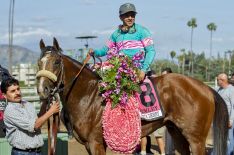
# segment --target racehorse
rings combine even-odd
[[[152,82],[156,85],[163,109],[165,113],[165,117],[155,121],[142,121],[142,137],[148,135],[157,129],[165,125],[172,136],[175,146],[176,151],[178,154],[187,155],[191,153],[194,155],[202,155],[206,154],[205,145],[206,139],[213,120],[214,138],[214,150],[216,155],[226,155],[226,146],[228,119],[228,115],[227,108],[222,98],[211,88],[196,79],[184,76],[179,74],[172,73],[162,76],[152,78]],[[53,46],[45,46],[43,39],[40,42],[41,55],[38,61],[39,71],[44,72],[44,73],[37,76],[38,80],[38,84],[37,87],[40,99],[44,100],[51,96],[49,95],[56,90],[62,90],[59,94],[64,107],[68,115],[74,130],[73,132],[75,137],[80,143],[84,144],[87,150],[90,155],[106,155],[106,145],[103,137],[102,120],[102,116],[104,105],[102,104],[103,100],[98,90],[98,85],[99,77],[87,67],[83,68],[82,64],[71,58],[62,54],[62,50],[59,45],[55,37],[53,41]],[[80,70],[81,71],[78,77],[74,78]]]

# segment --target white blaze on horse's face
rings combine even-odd
[[[37,75],[39,77],[38,82],[38,87],[37,85],[38,91],[38,93],[41,99],[46,99],[51,92],[54,88],[56,84],[55,85],[56,80],[52,80],[57,78],[57,75],[56,75],[59,71],[59,69],[58,64],[57,66],[55,62],[57,59],[58,58],[53,56],[51,51],[47,51],[43,54],[45,55],[40,59],[38,64],[39,66],[39,71]]]
[[[46,69],[46,66],[49,59],[50,55],[46,54],[41,60],[42,64],[41,69],[44,70]],[[47,51],[46,53],[51,53],[51,51]]]

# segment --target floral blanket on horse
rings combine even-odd
[[[132,153],[135,149],[138,144],[139,144],[141,133],[141,122],[140,115],[137,102],[135,97],[130,97],[128,101],[128,104],[124,105],[125,106],[119,104],[114,109],[113,107],[112,109],[111,102],[107,102],[103,115],[102,119],[103,131],[104,138],[106,143],[111,150],[115,152],[125,153]]]
[[[99,83],[99,90],[105,100],[106,104],[103,114],[102,125],[103,123],[103,134],[107,145],[112,151],[124,153],[129,153],[133,152],[140,140],[141,132],[141,115],[144,120],[153,120],[157,118],[161,118],[163,115],[156,92],[150,80],[146,79],[141,86],[139,84],[140,82],[138,78],[139,70],[139,66],[140,62],[144,55],[144,53],[139,53],[131,59],[125,55],[113,50],[108,52],[108,61],[105,62],[94,67],[99,75],[102,79]]]
[[[123,105],[124,104],[119,104],[114,108],[112,108],[112,104],[110,100],[106,102],[106,106],[103,113],[102,123],[103,125],[103,132],[104,138],[108,146],[111,150],[115,152],[126,153],[132,153],[135,149],[140,140],[141,130],[141,119],[149,121],[158,119],[164,117],[164,113],[161,107],[161,105],[157,96],[157,92],[154,88],[150,79],[146,78],[142,84],[140,85],[141,93],[137,93],[134,95],[128,98],[128,103]]]

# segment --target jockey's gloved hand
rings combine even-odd
[[[140,81],[144,81],[145,77],[145,72],[144,71],[140,71],[139,75],[139,79]]]
[[[94,51],[91,47],[88,52],[88,55],[93,56],[94,56]]]

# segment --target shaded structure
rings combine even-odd
[[[97,36],[79,36],[74,38],[79,39],[83,40],[83,38],[86,42],[84,45],[86,49],[89,47],[88,40],[91,39],[97,38]]]

